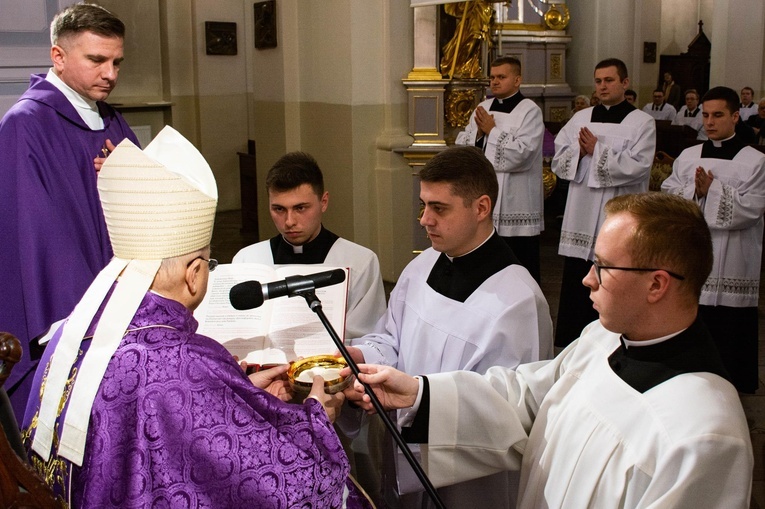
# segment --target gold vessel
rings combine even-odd
[[[344,358],[327,355],[319,355],[301,359],[293,362],[288,372],[288,379],[291,386],[296,393],[307,395],[311,390],[313,382],[313,378],[316,374],[325,378],[324,387],[325,392],[329,394],[340,392],[350,385],[354,376],[343,377],[339,376],[339,371],[348,366]]]

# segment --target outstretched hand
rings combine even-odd
[[[327,394],[324,389],[324,378],[318,375],[316,375],[313,380],[312,388],[306,399],[315,399],[322,405],[329,418],[330,422],[334,422],[340,414],[342,405],[345,399],[345,396],[342,391],[335,394]]]
[[[259,371],[248,376],[253,385],[268,392],[283,401],[290,401],[293,397],[286,373],[289,369],[289,364],[281,364],[272,368]],[[240,364],[246,371],[246,362]]]
[[[360,380],[369,385],[374,392],[384,409],[389,410],[411,407],[415,402],[419,388],[419,381],[413,377],[393,368],[388,366],[362,364],[358,366],[360,373],[354,384],[345,391],[347,398],[369,413],[375,413],[374,407]],[[340,376],[350,376],[350,368],[344,368]]]

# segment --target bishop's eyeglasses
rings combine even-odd
[[[198,259],[200,259],[208,263],[208,267],[210,272],[214,271],[215,269],[219,264],[218,260],[213,258],[207,259],[201,256],[198,256],[187,263],[187,269],[192,263]]]
[[[684,276],[675,273],[665,269],[655,268],[642,268],[628,267],[606,266],[600,265],[593,261],[593,266],[595,270],[596,277],[599,285],[602,285],[601,272],[603,270],[617,270],[639,272],[649,272],[658,270],[662,270],[666,272],[671,276],[679,280],[685,280]]]

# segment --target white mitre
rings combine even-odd
[[[114,290],[104,309],[89,348],[82,362],[70,397],[57,453],[78,465],[82,464],[91,408],[105,371],[140,303],[150,287],[163,259],[177,257],[202,249],[210,244],[218,195],[214,176],[208,164],[196,148],[169,125],[163,129],[143,151],[127,139],[121,142],[105,161],[98,177],[98,189],[115,258],[98,275],[63,326],[60,339],[53,354],[44,388],[32,449],[47,461],[50,456],[58,410],[72,366],[76,361],[81,342],[89,326],[113,286]]]

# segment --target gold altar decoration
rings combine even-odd
[[[477,89],[464,89],[462,90],[452,90],[448,92],[445,105],[446,111],[446,120],[450,126],[463,128],[467,126],[476,102]]]
[[[549,198],[552,194],[557,184],[557,176],[552,172],[551,167],[551,158],[544,158],[543,163],[543,175],[542,173],[544,199]]]
[[[552,30],[563,30],[567,27],[570,20],[570,14],[566,4],[551,4],[548,10],[544,15],[545,24]]]
[[[483,76],[482,61],[482,40],[491,45],[489,34],[493,13],[492,3],[482,0],[471,0],[466,2],[445,4],[444,9],[447,14],[460,19],[453,37],[442,49],[441,71],[443,75],[448,75],[450,79],[454,77],[463,78],[478,78]]]

